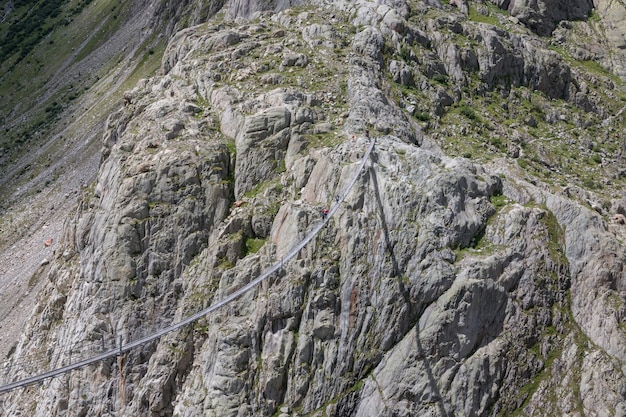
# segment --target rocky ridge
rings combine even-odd
[[[586,73],[514,20],[501,19],[501,26],[470,20],[464,11],[419,2],[379,4],[358,2],[253,14],[248,4],[249,21],[215,20],[176,33],[165,52],[161,76],[139,82],[127,95],[129,103],[109,117],[103,139],[103,158],[96,183],[84,196],[77,214],[67,224],[34,313],[9,361],[16,377],[34,371],[19,360],[27,355],[42,366],[59,366],[93,351],[128,341],[187,316],[238,288],[283,254],[314,225],[352,173],[366,145],[365,130],[378,140],[369,166],[328,228],[272,281],[218,313],[119,358],[9,395],[1,401],[7,415],[62,415],[71,409],[79,415],[361,415],[531,415],[626,416],[623,226],[610,222],[611,212],[624,212],[623,200],[606,198],[622,184],[620,173],[618,147],[609,147],[620,128],[621,84],[604,73]],[[603,152],[601,164],[591,165],[611,181],[595,193],[583,190],[584,172],[563,172],[567,156],[556,155],[551,142],[558,133],[580,148],[579,160]],[[566,133],[570,119],[578,128],[597,128],[594,146],[586,146],[587,134]],[[557,24],[561,40],[580,35],[582,23]],[[461,157],[476,140],[482,146],[471,149],[478,162]]]

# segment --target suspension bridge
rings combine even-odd
[[[120,356],[127,352],[151,342],[167,334],[190,324],[232,302],[257,286],[283,267],[283,264],[292,258],[313,239],[325,227],[329,220],[339,208],[357,181],[375,145],[375,139],[371,139],[360,163],[357,170],[344,190],[336,196],[335,200],[321,222],[317,225],[280,260],[276,262],[256,278],[219,301],[200,311],[178,322],[154,332],[146,336],[124,344],[120,341],[119,346],[83,360],[26,378],[4,385],[0,386],[0,394],[4,394],[17,389],[42,382],[47,379],[59,376],[84,367],[89,366],[108,359]]]

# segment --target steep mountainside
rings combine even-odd
[[[410,416],[626,416],[626,317],[624,160],[625,109],[623,5],[547,2],[382,1],[273,3],[235,0],[229,3],[133,3],[152,11],[154,30],[169,38],[158,75],[140,79],[123,93],[124,102],[106,114],[97,179],[82,190],[77,209],[70,211],[53,255],[30,279],[40,283],[36,303],[19,339],[8,351],[0,379],[3,384],[76,362],[142,338],[225,298],[283,258],[300,239],[324,220],[320,210],[330,207],[355,173],[368,144],[375,147],[351,192],[314,240],[263,284],[213,314],[116,357],[0,396],[0,408],[8,416]]]
[[[219,2],[198,3],[190,1],[171,3],[136,1],[76,0],[72,1],[9,0],[0,2],[0,8],[3,12],[0,21],[0,63],[0,140],[0,277],[0,331],[7,336],[0,338],[0,355],[5,356],[25,319],[24,306],[31,306],[42,281],[32,274],[53,255],[66,215],[74,211],[78,194],[94,180],[100,158],[100,136],[107,116],[121,104],[123,92],[140,79],[157,71],[167,37],[178,28],[204,20],[220,6]]]

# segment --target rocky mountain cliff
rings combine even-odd
[[[105,120],[97,179],[82,191],[77,208],[69,213],[52,258],[31,279],[43,283],[20,338],[8,352],[0,380],[9,382],[77,361],[148,335],[211,305],[251,281],[322,221],[320,210],[329,207],[352,176],[370,141],[377,141],[363,173],[327,226],[270,280],[212,315],[120,356],[1,396],[0,407],[7,416],[428,416],[626,416],[626,316],[624,164],[624,46],[623,5],[604,3],[515,2],[361,1],[351,2],[276,2],[184,3],[175,16],[198,16],[182,31],[160,12],[162,33],[170,35],[158,75],[140,80],[124,93],[124,101]]]

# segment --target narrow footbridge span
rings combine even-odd
[[[281,259],[270,267],[259,276],[244,286],[212,305],[182,320],[139,339],[124,344],[120,343],[118,347],[68,365],[4,385],[0,387],[0,395],[16,389],[39,383],[46,379],[55,377],[99,362],[111,358],[116,357],[155,340],[166,334],[179,329],[194,322],[199,319],[228,304],[257,286],[282,267],[284,263],[292,258],[315,237],[326,225],[330,217],[336,212],[347,196],[358,179],[375,145],[375,139],[371,139],[356,172],[346,187],[335,199],[323,221],[318,224]]]

